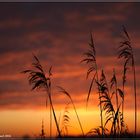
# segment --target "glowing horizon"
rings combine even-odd
[[[0,3],[0,15],[1,19],[0,24],[0,117],[0,135],[4,133],[13,135],[14,136],[22,136],[26,134],[33,136],[38,135],[41,129],[41,122],[43,118],[47,136],[49,136],[49,115],[48,111],[49,107],[49,100],[48,103],[48,108],[46,112],[46,92],[42,91],[31,91],[27,76],[20,72],[24,70],[32,68],[31,65],[33,61],[33,53],[39,58],[46,75],[52,65],[52,100],[57,113],[57,118],[59,121],[59,114],[62,113],[69,100],[66,96],[59,92],[57,86],[61,86],[70,94],[77,109],[82,122],[84,131],[88,132],[89,129],[100,125],[100,118],[98,106],[99,102],[98,98],[97,85],[94,84],[89,100],[88,109],[86,112],[86,100],[92,76],[86,79],[86,75],[88,68],[85,64],[81,63],[84,57],[83,53],[85,53],[89,49],[90,33],[92,30],[96,50],[96,54],[99,76],[103,68],[107,78],[107,82],[109,83],[113,73],[113,69],[115,68],[118,82],[118,87],[122,89],[123,62],[117,59],[117,48],[120,44],[121,38],[121,29],[122,25],[126,25],[131,38],[133,47],[136,67],[137,91],[138,124],[139,124],[140,106],[140,57],[139,58],[140,50],[140,32],[139,27],[140,19],[138,14],[140,11],[140,4],[130,3],[42,3]],[[134,99],[133,78],[132,67],[128,69],[125,87],[125,101],[124,118],[130,132],[134,132]],[[70,110],[72,119],[71,123],[73,127],[69,128],[69,133],[75,135],[80,134],[80,130],[71,106]],[[53,124],[53,135],[56,136],[55,124]],[[95,115],[97,122],[93,123],[92,117]],[[88,118],[87,123],[84,123],[84,118]],[[116,104],[113,98],[114,105],[116,110]],[[138,125],[138,130],[140,134],[140,126]],[[118,103],[122,103],[120,99]]]
[[[0,119],[1,126],[0,131],[4,133],[5,134],[9,134],[13,137],[21,137],[25,135],[29,135],[31,137],[39,137],[40,133],[41,135],[42,123],[42,119],[44,122],[44,128],[45,134],[48,138],[50,136],[49,127],[49,111],[43,110],[42,111],[38,110],[18,110],[12,111],[8,110],[6,111],[2,111],[1,116],[1,121]],[[95,110],[90,108],[91,109],[85,110],[87,109],[78,109],[77,111],[80,117],[81,122],[84,129],[84,133],[86,134],[90,129],[95,128],[99,126],[100,122],[99,110]],[[71,135],[82,135],[81,132],[79,125],[74,112],[73,109],[70,109],[69,112],[70,122],[70,126],[72,127],[68,127],[68,134]],[[127,124],[129,131],[129,132],[133,133],[134,131],[134,111],[130,110],[125,110],[125,120],[126,122],[130,121],[131,122]],[[60,111],[56,110],[57,118],[58,120],[61,112],[61,116],[60,127],[61,127],[63,110]],[[52,136],[56,136],[57,133],[55,124],[54,123],[54,118],[53,121],[53,125],[52,132]],[[138,125],[138,135],[140,132],[140,128]],[[140,115],[140,111],[138,111],[138,118]],[[27,124],[29,124],[31,125],[27,127]],[[15,116],[19,116],[16,118],[15,120]],[[8,127],[10,126],[14,126],[14,128],[12,127]],[[10,115],[10,120],[9,117],[9,113]],[[96,123],[95,121],[96,119]]]

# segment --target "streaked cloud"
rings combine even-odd
[[[32,58],[32,53],[37,55],[46,70],[52,65],[53,67],[53,75],[54,93],[58,92],[56,86],[58,85],[62,86],[69,91],[78,106],[85,104],[85,101],[90,81],[90,79],[86,81],[86,73],[87,67],[79,62],[83,59],[83,53],[88,50],[89,34],[92,29],[93,32],[97,54],[97,60],[99,64],[99,70],[104,69],[108,77],[108,81],[111,77],[112,71],[115,67],[120,81],[119,84],[121,87],[122,68],[121,64],[116,57],[116,49],[119,44],[120,38],[121,25],[125,24],[132,37],[133,42],[135,43],[134,48],[136,59],[136,64],[137,66],[136,71],[137,77],[140,77],[139,72],[139,51],[139,38],[140,34],[138,26],[140,21],[138,17],[140,3],[135,4],[131,3],[68,3],[70,4],[64,3],[44,3],[46,4],[36,3],[0,3],[0,15],[1,19],[0,26],[0,83],[1,86],[0,91],[1,92],[0,97],[2,99],[0,107],[2,109],[13,108],[23,108],[23,106],[28,108],[39,108],[41,105],[40,101],[44,98],[44,94],[36,94],[32,93],[26,77],[19,72],[27,68],[31,68]],[[128,91],[127,100],[131,99],[130,91],[132,92],[131,86],[132,82],[132,73],[129,72],[127,85],[129,90]],[[59,106],[63,104],[62,100],[66,98],[58,94],[57,101],[54,97],[55,104]],[[137,82],[138,91],[140,91],[139,87],[140,83],[138,80]],[[134,106],[129,104],[128,108],[132,108]],[[97,106],[97,100],[94,106]],[[81,94],[81,98],[77,97]]]

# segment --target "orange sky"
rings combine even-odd
[[[57,118],[60,112],[63,112],[65,105],[68,101],[66,97],[59,93],[56,86],[62,86],[70,93],[78,109],[79,115],[83,123],[84,129],[85,132],[94,127],[99,126],[99,115],[97,95],[94,90],[89,101],[89,109],[86,113],[85,107],[87,94],[91,78],[86,81],[86,76],[87,66],[79,62],[83,59],[83,53],[88,50],[88,43],[90,38],[89,33],[92,30],[94,37],[97,54],[97,61],[100,72],[103,68],[107,76],[107,80],[110,81],[113,68],[115,68],[118,79],[118,87],[122,86],[121,80],[122,76],[122,63],[117,58],[116,48],[118,47],[120,40],[121,26],[124,24],[127,28],[132,40],[135,57],[137,81],[137,93],[140,92],[140,61],[139,57],[140,51],[140,28],[139,30],[140,19],[138,13],[140,13],[140,3],[130,3],[42,3],[0,3],[0,134],[6,133],[15,136],[20,136],[27,134],[34,136],[38,135],[40,131],[42,118],[43,117],[47,135],[48,135],[49,114],[44,110],[45,108],[45,93],[30,91],[31,88],[28,83],[27,77],[19,72],[31,67],[32,60],[32,53],[36,54],[40,60],[46,72],[51,65],[52,67],[53,78],[52,81],[52,96],[55,108],[57,109]],[[134,114],[132,113],[134,109],[134,103],[133,101],[134,97],[132,85],[133,83],[133,77],[131,69],[128,71],[126,87],[127,94],[125,96],[125,115],[126,123],[129,122],[128,124],[130,131],[134,131]],[[72,134],[76,130],[76,134],[80,134],[78,126],[74,125],[74,129],[68,131]],[[72,115],[72,124],[75,124],[75,119],[74,114],[70,111]],[[93,116],[97,118],[97,122],[90,123],[92,120]],[[86,124],[84,118],[89,118]],[[137,100],[139,101],[140,97],[138,93]],[[138,101],[138,108],[139,110],[140,104]],[[31,124],[29,129],[27,124]],[[139,125],[137,130],[140,131]]]
[[[49,129],[49,111],[43,110],[16,110],[14,111],[8,110],[4,111],[1,111],[1,116],[0,123],[1,125],[0,130],[1,134],[9,134],[13,136],[11,137],[20,137],[26,135],[33,137],[39,136],[39,135],[41,132],[41,128],[42,118],[44,121],[44,128],[46,135],[46,136],[50,136]],[[80,118],[84,131],[85,135],[91,128],[95,128],[98,127],[100,122],[99,117],[99,113],[98,108],[91,108],[86,111],[85,107],[84,109],[78,109],[77,111],[80,117]],[[77,120],[73,110],[70,107],[69,113],[70,121],[69,123],[70,127],[68,127],[68,134],[72,134],[74,135],[81,134],[81,131]],[[134,132],[134,112],[129,110],[125,110],[125,121],[130,123],[127,123],[129,130],[129,132]],[[57,117],[58,120],[61,112],[61,116],[62,115],[64,110],[62,109],[58,111],[56,111]],[[56,136],[56,128],[54,122],[53,123],[53,136]],[[138,125],[138,133],[140,132],[140,126]],[[61,127],[62,125],[62,119],[61,117],[60,126]],[[140,112],[138,112],[138,118],[140,117]],[[138,119],[138,123],[139,125],[140,121]],[[10,114],[10,119],[9,117]]]

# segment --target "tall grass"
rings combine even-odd
[[[104,129],[103,132],[104,130],[104,135],[107,136],[108,130],[108,129],[104,127],[104,128],[103,128],[100,126],[98,126],[98,127],[90,129],[89,133],[88,131],[86,135],[87,136],[92,136],[97,135],[98,137],[102,137],[102,128],[103,129]]]
[[[101,75],[98,75],[98,67],[96,57],[96,51],[93,38],[92,33],[90,34],[90,38],[89,49],[88,50],[85,54],[84,52],[85,58],[81,61],[87,63],[88,67],[86,78],[88,79],[89,76],[91,76],[91,81],[89,87],[87,96],[86,101],[86,106],[87,108],[90,96],[94,84],[95,82],[95,86],[97,86],[100,111],[100,126],[91,129],[86,135],[87,136],[89,136],[93,134],[97,134],[98,136],[103,137],[107,135],[115,137],[120,136],[127,133],[127,126],[124,122],[124,110],[125,92],[125,87],[127,75],[128,67],[132,66],[133,74],[134,93],[135,97],[135,137],[137,133],[137,103],[136,99],[137,95],[136,90],[136,81],[135,64],[132,46],[131,40],[129,35],[124,26],[123,27],[123,38],[118,49],[118,58],[123,60],[124,64],[123,65],[122,88],[121,89],[118,85],[117,75],[114,68],[113,73],[113,74],[109,83],[109,85],[104,70],[101,71]],[[52,93],[51,88],[51,78],[52,74],[51,70],[52,68],[51,66],[47,74],[45,72],[38,58],[34,55],[34,60],[35,60],[32,64],[32,69],[28,69],[22,72],[29,75],[28,76],[29,83],[32,87],[32,90],[42,90],[46,92],[46,107],[47,105],[47,100],[49,100],[50,106],[50,137],[51,139],[52,129],[52,115],[53,115],[55,123],[57,130],[58,135],[60,138],[62,133],[65,136],[69,135],[68,134],[68,124],[70,120],[67,108],[65,108],[63,116],[62,125],[62,129],[60,130],[58,121],[57,120],[55,110],[53,106],[52,97],[51,98]],[[86,136],[84,134],[83,128],[75,105],[71,96],[64,88],[60,87],[58,87],[61,93],[62,93],[68,97],[72,105],[74,110],[81,130],[82,136]],[[111,126],[106,127],[110,122]],[[115,102],[113,102],[114,100],[115,98]]]
[[[51,93],[51,77],[52,73],[51,72],[51,68],[50,68],[48,73],[46,77],[46,75],[41,64],[40,63],[39,59],[34,55],[34,60],[36,61],[32,63],[32,65],[33,69],[28,69],[22,72],[29,75],[28,76],[29,83],[32,87],[32,90],[42,90],[44,91],[45,89],[46,93],[46,97],[49,99],[50,103],[50,104],[54,118],[58,134],[59,134],[59,137],[61,137],[61,135],[59,127],[57,120],[55,111],[54,109],[52,100],[51,95],[52,91]]]
[[[94,43],[92,33],[90,35],[90,40],[89,47],[90,47],[88,51],[89,52],[84,53],[85,57],[82,61],[83,62],[85,62],[89,67],[88,71],[87,72],[87,79],[88,77],[91,73],[93,73],[92,77],[92,81],[91,81],[89,89],[87,98],[86,103],[86,107],[87,107],[89,99],[93,85],[93,84],[95,81],[95,79],[98,83],[98,69],[96,57],[96,52]],[[104,132],[103,131],[103,119],[102,108],[102,104],[100,104],[100,117],[102,132],[102,136]],[[101,103],[100,93],[99,91],[99,99]]]
[[[105,75],[102,69],[100,80],[98,81],[96,81],[96,82],[98,86],[98,90],[100,93],[101,94],[100,98],[100,100],[101,98],[100,103],[103,107],[103,111],[105,111],[106,119],[106,123],[105,121],[104,128],[108,122],[109,121],[112,119],[114,119],[114,115],[115,111],[112,103],[111,100],[109,93],[108,85],[106,79]],[[115,128],[114,129],[115,131]],[[112,133],[112,130],[111,131]]]
[[[69,103],[68,103],[65,108],[64,111],[62,118],[62,122],[61,133],[63,136],[67,136],[68,134],[68,128],[70,125],[69,126],[70,120],[68,107]]]
[[[123,94],[120,94],[122,93],[118,91],[120,90],[118,87],[116,73],[114,68],[113,71],[113,75],[110,82],[110,90],[112,90],[113,91],[111,97],[112,99],[112,97],[115,93],[116,105],[116,109],[120,108],[119,107],[119,100],[118,93],[121,93],[119,94],[123,99]],[[117,132],[119,136],[120,132],[120,127],[119,116],[118,114],[117,124],[118,128],[117,131],[119,132]]]
[[[96,52],[93,40],[92,34],[91,34],[89,46],[90,46],[89,50],[85,54],[86,58],[81,61],[84,62],[89,66],[89,68],[87,72],[87,79],[91,73],[93,73],[91,82],[89,88],[86,103],[86,107],[87,107],[89,99],[93,85],[94,81],[96,83],[98,87],[99,99],[100,112],[101,126],[96,129],[99,133],[102,128],[102,133],[101,131],[102,136],[104,135],[104,131],[106,128],[106,124],[107,126],[108,122],[112,122],[112,126],[110,132],[111,135],[112,133],[114,137],[115,136],[119,135],[122,131],[122,127],[125,127],[123,115],[124,101],[124,87],[126,79],[126,73],[127,69],[126,66],[128,62],[128,60],[127,59],[124,65],[123,82],[123,89],[119,88],[118,87],[116,75],[115,70],[113,70],[113,75],[110,82],[110,87],[108,86],[106,77],[103,70],[102,69],[101,75],[99,80],[96,58]],[[124,55],[126,59],[126,52],[122,53],[120,49],[119,52],[119,58],[120,58]],[[116,111],[115,109],[112,100],[114,94],[115,94],[116,106]],[[106,119],[105,117],[105,123],[103,123],[103,112],[105,112]],[[94,131],[95,133],[95,129],[91,129],[90,133]],[[122,112],[121,114],[120,107],[122,104]],[[119,101],[119,97],[122,102],[120,104]],[[109,92],[113,91],[112,94]],[[124,45],[121,45],[121,49],[122,47]],[[126,48],[123,50],[126,51]],[[126,32],[125,30],[125,34],[127,34]],[[121,127],[121,131],[120,129]]]
[[[73,101],[69,93],[63,88],[59,86],[58,88],[60,89],[60,93],[61,92],[67,96],[70,100],[72,104],[77,118],[81,131],[83,136],[84,136],[84,132],[83,129],[79,116],[77,112],[77,110]]]
[[[125,27],[126,26],[122,26],[123,35],[122,42],[121,40],[120,45],[118,49],[118,57],[119,59],[122,58],[124,62],[123,77],[123,92],[125,92],[125,87],[126,77],[126,73],[129,66],[129,64],[130,62],[132,67],[133,73],[133,77],[134,89],[135,103],[134,101],[135,105],[135,137],[137,133],[137,102],[136,97],[137,99],[136,84],[136,80],[135,65],[134,56],[133,52],[132,43],[129,35]],[[124,101],[123,100],[122,111],[123,112],[124,105]]]

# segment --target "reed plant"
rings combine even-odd
[[[135,111],[135,137],[137,133],[137,98],[136,83],[136,79],[135,64],[134,54],[133,50],[132,43],[130,36],[127,31],[125,27],[126,26],[122,26],[122,33],[123,31],[122,41],[120,42],[120,46],[118,48],[118,58],[123,60],[124,63],[123,68],[123,93],[125,93],[125,88],[126,78],[126,74],[129,66],[130,67],[131,65],[133,73],[133,79],[134,91],[134,95],[135,99],[134,97]],[[122,118],[123,116],[124,105],[124,101],[123,99],[122,106]]]
[[[22,73],[28,74],[28,76],[29,84],[32,86],[32,90],[38,90],[36,91],[42,90],[46,92],[46,96],[49,100],[52,111],[54,118],[58,134],[59,134],[59,137],[61,137],[61,134],[58,123],[56,116],[55,110],[53,104],[51,94],[52,94],[51,87],[51,78],[52,74],[51,70],[52,68],[51,66],[48,72],[48,74],[46,74],[38,58],[36,58],[38,57],[34,55],[34,57],[33,55],[35,61],[32,64],[32,69],[28,69],[23,71]]]

